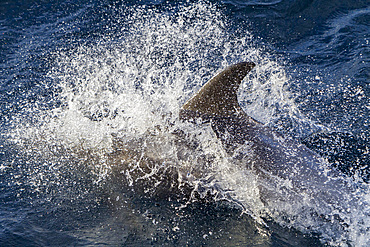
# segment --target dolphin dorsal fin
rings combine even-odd
[[[242,62],[229,66],[210,80],[190,99],[183,105],[180,111],[180,119],[185,120],[190,120],[196,118],[201,118],[204,120],[214,117],[224,117],[235,116],[244,113],[240,106],[237,99],[237,93],[241,82],[244,78],[253,68],[255,64],[251,62]]]

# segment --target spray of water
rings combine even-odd
[[[41,112],[37,117],[38,123],[33,125],[19,123],[12,131],[12,138],[22,146],[25,140],[30,141],[36,150],[53,146],[63,147],[68,155],[79,157],[95,174],[94,183],[105,181],[112,171],[112,167],[122,166],[120,171],[131,187],[135,182],[149,180],[168,167],[175,167],[179,172],[179,179],[184,179],[201,194],[208,191],[217,191],[221,198],[236,202],[249,214],[259,220],[270,218],[287,227],[294,227],[304,232],[314,231],[333,244],[341,244],[345,238],[361,245],[369,235],[362,229],[370,224],[364,217],[367,212],[356,212],[356,208],[342,209],[352,211],[344,216],[350,226],[343,232],[331,226],[331,219],[322,220],[310,210],[316,208],[309,200],[295,204],[288,201],[273,203],[267,209],[260,199],[255,174],[238,163],[227,155],[209,126],[200,127],[178,121],[178,114],[180,106],[217,72],[228,65],[242,61],[252,61],[257,64],[256,68],[245,80],[239,93],[239,101],[249,115],[268,125],[286,122],[297,133],[306,134],[317,129],[316,125],[301,115],[287,88],[289,81],[283,66],[257,44],[248,30],[241,30],[243,35],[230,35],[230,24],[218,9],[211,4],[197,3],[181,7],[175,10],[169,9],[165,12],[146,7],[118,9],[122,30],[117,34],[102,38],[95,43],[83,44],[71,50],[58,51],[54,53],[54,65],[47,76],[59,91],[58,98],[60,105],[53,110]],[[118,138],[122,146],[135,149],[134,155],[127,155],[113,161],[110,156],[117,147],[115,142]],[[178,147],[178,136],[172,134],[180,129],[196,146]],[[149,165],[145,171],[139,165],[144,158],[161,161]],[[53,163],[54,174],[63,167],[63,158]],[[51,150],[39,155],[46,157],[54,157]],[[242,153],[249,154],[248,144]],[[35,181],[43,181],[33,177],[35,187]]]

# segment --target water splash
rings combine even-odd
[[[64,156],[85,156],[81,163],[86,163],[96,176],[93,180],[97,183],[104,182],[111,171],[109,155],[114,149],[114,139],[119,138],[127,143],[139,139],[144,141],[138,147],[147,149],[148,130],[153,131],[156,125],[165,132],[150,134],[158,139],[151,139],[153,145],[166,147],[149,150],[166,163],[158,163],[139,179],[144,180],[150,178],[166,165],[171,165],[182,170],[182,176],[194,175],[190,181],[198,192],[219,190],[222,198],[234,201],[241,205],[246,212],[263,223],[263,218],[270,217],[279,223],[288,227],[294,227],[305,233],[313,231],[322,235],[324,240],[335,245],[342,243],[347,236],[355,243],[362,243],[367,235],[362,226],[369,226],[363,217],[366,213],[352,212],[348,229],[344,233],[335,228],[333,233],[325,229],[330,223],[319,221],[309,212],[301,211],[301,204],[295,205],[289,202],[274,205],[267,210],[260,199],[255,174],[228,157],[223,150],[221,145],[209,127],[199,128],[178,121],[178,111],[183,103],[219,70],[230,64],[242,61],[252,61],[257,64],[256,68],[244,82],[238,98],[248,114],[268,125],[279,124],[292,126],[292,131],[305,134],[314,131],[319,127],[301,115],[288,90],[289,79],[282,65],[255,42],[252,35],[246,30],[241,30],[245,35],[237,36],[230,34],[230,23],[213,4],[199,3],[161,11],[149,7],[127,8],[118,9],[119,21],[122,25],[122,30],[117,34],[102,38],[98,41],[65,51],[56,51],[53,55],[54,65],[48,74],[48,80],[55,82],[54,87],[59,90],[58,98],[61,106],[49,111],[38,111],[36,106],[34,111],[39,113],[36,119],[37,125],[21,124],[12,130],[12,138],[25,148],[24,140],[33,140],[31,145],[46,161],[50,156],[56,159],[52,167],[60,171],[53,174],[60,174],[65,161],[49,151],[42,154],[40,150],[50,146],[61,146],[69,151]],[[187,158],[178,158],[178,151],[170,134],[178,128],[192,135],[199,147]],[[37,189],[44,181],[42,176],[44,167],[40,166],[41,172],[37,171],[29,180],[33,187]],[[207,166],[199,168],[199,161],[206,157]],[[357,216],[360,216],[361,226],[356,225]],[[78,155],[74,155],[75,150],[80,150]],[[309,201],[306,205],[311,206]]]

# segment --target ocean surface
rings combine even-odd
[[[333,1],[325,0],[173,1],[148,0],[138,1],[5,1],[0,1],[0,246],[370,246],[370,2],[366,0]],[[340,202],[318,201],[310,195],[300,195],[305,201],[296,200],[287,194],[286,200],[264,204],[260,197],[256,174],[230,159],[208,125],[198,126],[178,120],[179,108],[210,78],[227,66],[242,61],[252,61],[257,65],[242,83],[238,97],[245,112],[265,125],[300,142],[323,157],[329,169],[337,170],[357,190],[350,192],[337,188],[330,193],[346,199]],[[173,197],[156,178],[169,167],[184,170],[189,174],[203,168],[189,183],[193,191],[187,199],[180,193]],[[148,172],[133,166],[128,169],[120,168],[122,163],[131,158],[115,155],[118,144],[133,151],[138,165],[146,156],[157,162]],[[185,157],[180,160],[172,132],[180,129],[196,144]]]

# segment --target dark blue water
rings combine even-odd
[[[369,246],[370,208],[365,206],[363,212],[356,212],[357,208],[339,209],[351,213],[338,231],[324,215],[322,222],[296,217],[294,209],[284,211],[284,215],[259,214],[259,210],[242,211],[254,205],[238,203],[238,198],[248,196],[243,192],[236,192],[235,203],[202,198],[186,203],[180,200],[167,200],[153,196],[138,196],[134,188],[124,188],[112,178],[108,161],[113,135],[138,136],[165,119],[170,119],[187,99],[219,69],[236,62],[250,60],[257,64],[255,73],[250,77],[255,83],[251,86],[245,81],[239,99],[248,114],[285,135],[290,135],[325,158],[333,169],[337,169],[357,183],[360,189],[357,204],[369,204],[370,154],[370,1],[212,1],[208,2],[186,1],[91,1],[81,3],[70,1],[1,1],[0,9],[0,246],[286,246]]]

